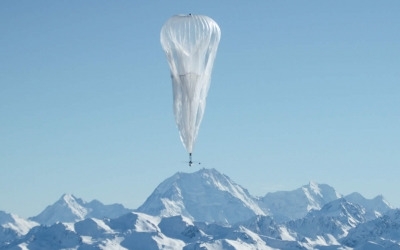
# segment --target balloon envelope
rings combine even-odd
[[[181,140],[188,152],[192,154],[193,148],[204,113],[206,104],[206,99],[209,89],[213,65],[221,35],[219,27],[215,21],[205,15],[177,15],[170,18],[162,27],[160,37],[162,47],[166,54],[170,68],[173,88],[173,104],[175,120],[180,133]]]

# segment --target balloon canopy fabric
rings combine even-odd
[[[212,19],[206,16],[188,14],[190,15],[177,15],[170,18],[164,25],[161,30],[160,38],[162,47],[166,54],[170,68],[173,88],[173,105],[176,124],[179,130],[181,140],[187,151],[191,154],[205,110],[207,93],[209,89],[213,65],[221,35],[220,29],[217,23]]]

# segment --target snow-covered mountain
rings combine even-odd
[[[295,239],[294,235],[288,231],[287,226],[283,224],[279,224],[272,218],[274,217],[258,215],[245,222],[238,223],[240,224],[238,225],[242,225],[252,231],[265,237],[267,237],[281,240],[294,241]]]
[[[350,231],[349,232],[346,238],[342,241],[345,246],[350,247],[356,249],[400,249],[400,209],[392,209],[382,216],[376,219],[368,221],[365,223],[361,224]]]
[[[246,220],[256,215],[263,215],[267,214],[266,210],[262,210],[257,203],[256,198],[250,195],[247,190],[234,182],[228,177],[220,173],[214,169],[202,169],[197,172],[191,174],[183,173],[178,173],[167,179],[159,185],[142,206],[139,207],[137,211],[153,215],[168,216],[183,215],[196,221],[215,222],[225,224],[230,224]]]
[[[74,222],[82,220],[86,218],[116,218],[131,211],[133,211],[124,207],[120,204],[105,205],[100,202],[96,200],[90,201],[92,202],[87,202],[70,194],[64,194],[58,201],[48,207],[38,215],[30,218],[30,219],[39,223],[43,225],[51,225],[57,222]]]
[[[292,191],[281,191],[269,193],[260,199],[260,205],[264,210],[269,209],[270,213],[274,216],[275,220],[281,222],[301,218],[305,216],[311,209],[319,209],[326,204],[341,197],[331,186],[324,184],[318,184],[314,182],[310,182],[309,184]]]
[[[260,199],[253,196],[245,189],[214,169],[202,169],[194,173],[178,173],[162,182],[140,208],[134,211],[118,205],[104,205],[98,201],[86,202],[71,195],[64,195],[55,203],[33,218],[42,224],[19,218],[15,215],[0,212],[0,250],[76,249],[81,250],[106,249],[116,250],[129,249],[210,249],[286,249],[326,249],[400,249],[400,209],[394,209],[380,196],[368,200],[356,192],[346,196],[339,195],[331,186],[312,182],[296,190],[270,193]]]
[[[364,209],[360,206],[349,202],[342,198],[341,198],[324,205],[321,210],[312,210],[303,218],[287,222],[286,225],[289,232],[297,232],[293,236],[312,247],[319,245],[340,245],[339,240],[348,234],[349,230],[366,221]]]
[[[350,202],[361,205],[366,211],[366,218],[369,220],[377,218],[381,216],[393,208],[384,198],[381,194],[372,199],[367,199],[360,194],[356,192],[354,192],[350,194],[345,196],[345,199]]]
[[[233,228],[216,225],[216,227],[205,227],[205,231],[196,226],[190,219],[181,216],[165,217],[161,218],[140,213],[133,212],[114,219],[106,219],[102,220],[94,219],[86,219],[82,221],[74,223],[58,223],[51,226],[39,226],[33,229],[24,237],[0,248],[1,250],[18,249],[28,249],[32,250],[47,249],[77,249],[81,250],[98,249],[146,249],[150,250],[155,249],[243,249],[272,249],[255,233],[244,227],[240,226]]]
[[[0,246],[4,244],[8,243],[28,233],[30,229],[34,227],[39,225],[38,223],[28,220],[22,218],[17,215],[8,213],[1,211],[0,212]]]

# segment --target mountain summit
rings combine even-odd
[[[355,193],[342,197],[329,185],[312,182],[295,190],[270,193],[261,198],[252,197],[245,189],[214,169],[202,169],[193,173],[177,173],[160,184],[142,206],[135,211],[129,210],[118,204],[104,205],[98,201],[86,202],[67,193],[33,219],[42,225],[0,211],[0,250],[31,249],[145,249],[151,250],[166,249],[250,249],[381,249],[400,249],[400,209],[394,209],[380,196],[366,200],[362,195]]]
[[[97,218],[101,219],[105,217],[108,218],[115,218],[120,216],[131,211],[130,209],[124,208],[121,204],[117,204],[105,205],[100,202],[96,200],[90,201],[92,202],[87,202],[70,194],[64,194],[58,201],[48,207],[38,215],[30,218],[32,220],[44,225],[51,225],[57,222],[76,222],[82,220],[86,218]]]
[[[246,220],[255,215],[265,215],[266,213],[259,206],[255,197],[251,196],[247,190],[234,182],[228,177],[220,173],[214,169],[202,169],[194,173],[178,173],[167,179],[159,185],[145,202],[137,211],[153,215],[160,215],[165,217],[177,215],[182,215],[190,218],[196,221],[211,222],[216,222],[222,224],[230,224]]]
[[[30,229],[34,227],[39,225],[38,223],[28,220],[22,218],[17,215],[13,214],[5,213],[7,212],[0,211],[0,246],[7,243],[11,242],[12,240],[28,233]]]
[[[262,197],[260,203],[263,208],[268,208],[273,215],[275,220],[279,222],[302,218],[311,210],[319,210],[326,204],[341,197],[341,195],[331,186],[324,184],[319,184],[315,182],[310,182],[310,183],[292,191],[281,191],[269,193]]]

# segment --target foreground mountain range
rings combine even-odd
[[[400,210],[393,208],[380,196],[368,200],[357,192],[344,196],[336,192],[334,188],[324,184],[310,183],[295,190],[269,193],[262,197],[254,197],[245,189],[214,169],[202,169],[194,173],[178,173],[162,182],[138,209],[128,209],[119,204],[105,205],[98,201],[87,202],[72,195],[64,194],[58,201],[44,209],[39,215],[26,219],[0,211],[0,249],[77,249],[81,250],[106,249],[400,249]]]

